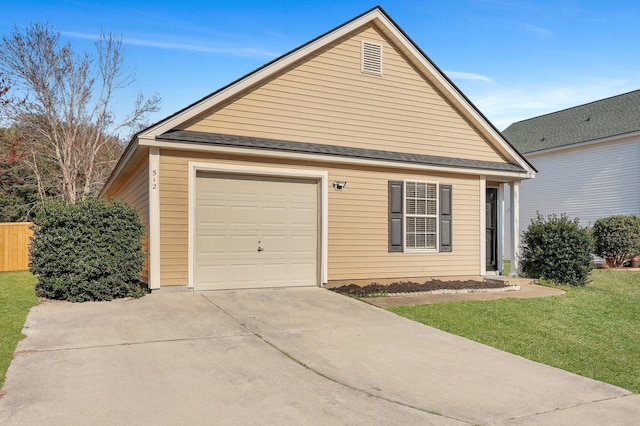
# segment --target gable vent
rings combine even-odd
[[[362,54],[361,63],[361,69],[363,73],[366,73],[378,75],[382,75],[382,45],[364,41],[362,41],[361,56]]]

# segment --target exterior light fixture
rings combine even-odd
[[[346,186],[347,182],[345,181],[333,181],[333,186],[336,191],[342,191]]]

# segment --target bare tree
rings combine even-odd
[[[132,84],[136,76],[125,68],[121,40],[110,34],[102,33],[95,44],[97,52],[76,54],[70,43],[62,44],[59,33],[49,25],[35,24],[21,31],[16,27],[11,35],[3,37],[0,49],[0,70],[10,77],[21,102],[11,102],[7,108],[9,116],[15,123],[27,130],[36,149],[32,149],[34,163],[52,162],[57,166],[60,182],[60,193],[70,202],[74,204],[78,195],[83,196],[94,192],[106,178],[105,167],[111,168],[123,147],[119,144],[113,145],[123,131],[138,129],[150,113],[158,111],[160,100],[156,95],[148,99],[139,94],[131,112],[119,122],[111,108],[114,93]]]
[[[0,120],[4,115],[4,108],[8,105],[10,101],[6,96],[9,90],[9,86],[8,83],[2,75],[0,72],[0,108],[2,108],[2,110],[0,110]]]

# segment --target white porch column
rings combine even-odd
[[[511,270],[510,275],[517,275],[519,272],[520,239],[519,216],[519,195],[520,181],[515,181],[510,184],[511,189],[510,193],[511,213],[510,217],[511,223],[510,235],[511,251]]]
[[[159,195],[159,148],[155,147],[149,147],[149,228],[148,232],[149,270],[149,288],[152,290],[160,289],[160,218]]]
[[[501,275],[504,269],[504,216],[505,208],[504,197],[505,185],[501,183],[498,185],[497,208],[497,223],[498,227],[497,232],[498,232],[497,243],[497,254],[498,270]]]
[[[480,239],[480,267],[479,271],[481,277],[486,275],[486,177],[481,175],[480,180]]]

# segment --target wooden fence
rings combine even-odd
[[[23,222],[19,223],[0,223],[0,271],[15,271],[28,270],[29,260],[29,251],[30,239],[33,233],[30,227],[33,224],[29,222]]]

